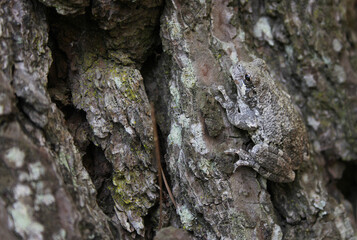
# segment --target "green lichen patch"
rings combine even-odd
[[[108,51],[108,53],[109,57],[117,60],[121,63],[126,66],[133,65],[134,65],[134,61],[130,58],[130,55],[126,54],[117,50],[115,51]]]
[[[114,82],[116,86],[127,100],[132,101],[137,103],[141,103],[143,101],[141,96],[142,94],[140,86],[140,82],[142,79],[140,74],[136,69],[127,67],[117,67],[110,70],[109,78],[114,80]]]
[[[86,111],[96,105],[100,106],[109,104],[104,101],[110,99],[114,100],[108,105],[117,104],[118,99],[127,106],[129,106],[134,103],[140,104],[144,102],[146,94],[142,86],[142,78],[140,73],[137,69],[130,67],[124,67],[117,64],[113,61],[99,58],[93,54],[88,53],[83,58],[81,75],[78,82],[75,82],[75,93],[73,93],[73,102],[77,107]]]
[[[153,204],[148,197],[145,192],[147,188],[146,183],[144,176],[140,170],[133,170],[129,171],[115,171],[113,178],[113,184],[115,186],[111,189],[113,198],[116,202],[118,204],[122,207],[124,211],[132,211],[141,216],[146,215],[148,210]]]
[[[90,52],[88,52],[84,54],[83,55],[82,59],[80,59],[81,62],[79,63],[82,63],[83,69],[89,69],[97,59],[99,57],[95,54]]]

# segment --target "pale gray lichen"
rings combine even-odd
[[[171,80],[169,89],[170,91],[171,96],[172,94],[173,99],[172,104],[174,104],[173,108],[174,107],[175,107],[179,106],[180,102],[180,94],[178,90],[174,81],[172,81]]]
[[[312,127],[315,131],[319,128],[320,122],[316,120],[313,116],[309,116],[307,117],[308,125]]]
[[[334,68],[333,72],[334,76],[337,80],[338,84],[339,82],[340,84],[345,82],[346,80],[346,73],[343,67],[339,65],[335,65]]]
[[[191,120],[190,118],[185,116],[185,114],[180,114],[178,117],[178,121],[181,125],[182,126],[186,129],[189,129],[191,125]]]
[[[44,204],[44,205],[48,206],[55,202],[55,200],[54,196],[50,193],[47,193],[43,194],[38,194],[36,195],[35,204],[36,205]]]
[[[52,239],[55,240],[65,240],[66,238],[66,233],[65,229],[61,229],[57,232],[56,232],[52,235]]]
[[[182,139],[182,131],[181,127],[174,123],[174,124],[171,125],[171,129],[169,134],[168,137],[168,144],[173,145],[177,145],[175,146],[181,147]]]
[[[45,172],[45,169],[41,163],[42,162],[36,162],[34,163],[30,163],[29,166],[29,173],[30,179],[34,180],[38,180]]]
[[[195,85],[197,81],[196,74],[195,76],[195,71],[193,67],[191,62],[189,61],[188,60],[186,67],[183,68],[180,79],[183,83],[187,89],[192,89]]]
[[[182,41],[183,37],[180,25],[178,22],[176,14],[175,17],[173,17],[168,20],[169,19],[164,19],[165,23],[164,26],[167,27],[169,33],[172,40],[175,40]]]
[[[273,230],[271,238],[273,240],[279,240],[283,239],[283,234],[280,226],[276,224],[274,224]]]
[[[323,55],[322,58],[323,62],[327,65],[330,65],[332,61],[331,62],[331,58],[325,55]]]
[[[308,74],[303,77],[303,78],[305,81],[307,86],[310,87],[315,87],[316,85],[316,80],[315,80],[313,75],[312,74]]]
[[[42,234],[44,230],[44,226],[38,222],[34,220],[32,216],[31,209],[23,203],[18,201],[14,203],[12,207],[10,209],[10,213],[12,217],[14,223],[15,231],[21,236],[26,239],[35,240],[40,240],[44,239]]]
[[[305,173],[303,173],[301,177],[302,181],[306,184],[310,182],[310,179],[309,174]]]
[[[334,51],[339,52],[341,51],[343,46],[342,46],[341,42],[337,39],[335,38],[332,43]]]
[[[209,152],[209,151],[207,148],[206,143],[203,137],[204,135],[203,131],[202,130],[202,124],[198,123],[191,125],[191,130],[190,128],[193,137],[190,140],[190,142],[195,149],[195,151],[203,155]]]
[[[322,210],[323,210],[326,205],[326,202],[324,200],[318,201],[320,200],[316,200],[314,203],[314,206],[319,209]]]
[[[15,187],[13,193],[14,191],[14,198],[18,200],[20,198],[25,197],[31,195],[32,191],[30,187],[26,185],[22,184],[17,184]]]
[[[217,40],[221,43],[222,47],[229,56],[233,63],[238,63],[239,60],[238,57],[237,51],[235,45],[231,42],[224,42],[217,39]]]
[[[217,238],[214,233],[210,232],[207,232],[207,240],[217,240]]]
[[[285,45],[285,47],[284,45],[285,51],[290,59],[293,58],[294,50],[294,48],[290,45]]]
[[[178,211],[179,216],[184,228],[185,229],[189,230],[192,229],[193,223],[193,222],[195,219],[195,218],[190,211],[185,205],[179,207],[177,213]]]
[[[256,38],[263,38],[270,44],[268,45],[274,46],[273,36],[272,34],[271,27],[269,23],[269,19],[266,17],[261,17],[257,22],[254,27],[253,33]]]
[[[7,163],[9,167],[19,168],[23,166],[25,157],[25,153],[17,147],[12,147],[14,148],[9,149],[5,155],[4,161]]]
[[[351,222],[349,219],[346,215],[346,211],[345,207],[343,203],[342,203],[335,207],[334,212],[335,217],[334,221],[339,232],[341,236],[341,239],[346,239],[357,240],[357,238],[355,234],[354,236],[353,227],[351,226]]]
[[[243,42],[245,41],[245,33],[243,29],[239,27],[238,30],[238,35],[239,39]]]

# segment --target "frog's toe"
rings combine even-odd
[[[225,92],[225,90],[223,86],[221,85],[220,84],[217,88],[223,95]]]
[[[223,97],[226,102],[232,102],[232,101],[229,97],[225,89],[222,85],[219,85],[217,88],[221,93]]]
[[[222,107],[225,108],[225,103],[223,99],[221,97],[217,96],[216,95],[215,100],[219,102]]]
[[[233,148],[226,150],[225,149],[224,153],[229,155],[233,155],[238,154],[239,150],[237,149],[231,149]]]
[[[234,171],[232,172],[235,172],[237,168],[243,166],[250,167],[254,168],[254,164],[255,166],[254,162],[247,160],[238,160],[234,165]]]

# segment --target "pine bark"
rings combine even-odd
[[[356,239],[357,177],[357,25],[357,2],[353,0],[300,1],[292,0],[258,1],[144,0],[138,1],[90,0],[7,0],[0,3],[0,239],[154,239],[250,239]],[[223,86],[232,100],[238,96],[232,77],[231,66],[244,62],[251,62],[258,58],[264,60],[272,80],[289,98],[303,120],[307,134],[307,151],[302,162],[296,167],[294,182],[282,183],[271,181],[249,167],[234,168],[239,156],[226,153],[231,148],[250,149],[256,142],[248,131],[231,124],[224,109],[216,99],[220,95],[219,86]],[[175,205],[164,186],[162,200],[159,192],[158,167],[155,158],[154,134],[150,103],[154,104],[161,154],[161,165],[172,192]],[[166,228],[159,232],[161,223]],[[281,125],[287,124],[282,118]]]

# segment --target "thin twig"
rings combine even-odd
[[[157,129],[157,124],[155,114],[155,110],[154,105],[155,104],[151,103],[151,115],[153,127],[154,136],[155,152],[155,156],[157,163],[158,173],[160,192],[160,212],[159,227],[157,228],[161,229],[162,223],[162,207],[163,203],[162,190],[162,178],[164,181],[164,183],[167,190],[170,198],[176,209],[178,207],[177,206],[170,188],[166,179],[166,177],[162,168],[161,163],[158,132]]]
[[[162,171],[162,176],[167,190],[170,198],[174,205],[177,210],[177,206],[172,193],[167,181],[165,175],[163,171],[163,169],[161,169]]]

